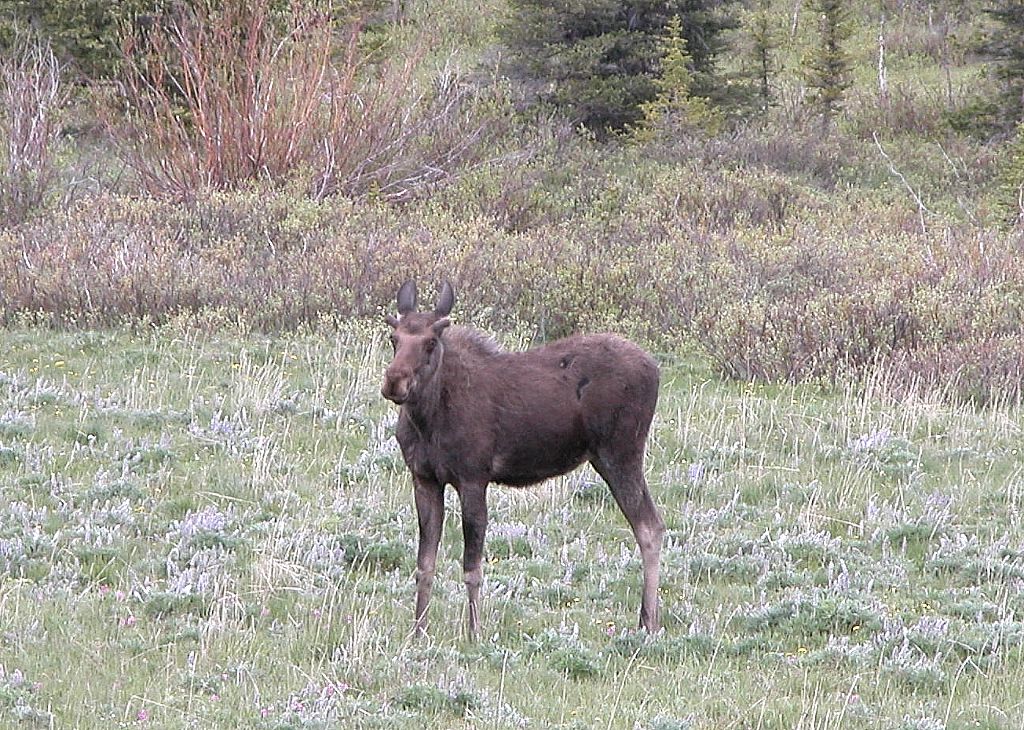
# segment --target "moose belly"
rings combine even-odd
[[[582,440],[576,441],[541,440],[530,438],[513,443],[508,443],[494,455],[491,465],[491,479],[496,482],[514,486],[527,486],[570,471],[580,465],[587,457],[586,445]]]

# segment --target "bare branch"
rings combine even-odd
[[[877,133],[873,131],[872,136],[876,146],[883,158],[889,166],[890,172],[898,178],[914,200],[918,207],[920,226],[923,234],[927,234],[927,228],[925,218],[926,213],[931,215],[931,212],[903,174],[897,169],[892,159],[882,146]]]
[[[5,149],[0,159],[0,207],[9,223],[22,220],[44,203],[59,175],[57,152],[61,131],[61,121],[67,97],[61,83],[62,67],[47,42],[21,35],[0,62],[0,133]]]

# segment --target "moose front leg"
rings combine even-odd
[[[431,596],[434,581],[438,548],[442,531],[444,515],[444,486],[434,481],[414,476],[414,492],[419,528],[419,543],[417,557],[416,580],[416,599],[414,632],[419,635],[425,635],[427,626],[427,609]]]
[[[461,504],[464,545],[463,567],[468,601],[467,628],[470,639],[476,640],[479,629],[479,594],[483,576],[482,569],[483,551],[488,518],[486,500],[487,484],[459,484],[458,489]]]

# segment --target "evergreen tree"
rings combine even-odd
[[[597,132],[624,128],[641,120],[641,104],[653,100],[659,92],[656,79],[661,62],[660,40],[670,19],[678,14],[692,64],[694,94],[714,97],[713,63],[723,44],[722,31],[735,25],[722,9],[734,0],[635,0],[511,0],[511,16],[501,29],[501,38],[510,51],[509,72],[530,84],[538,97],[557,105],[575,119]]]
[[[771,102],[771,94],[770,77],[774,70],[774,61],[773,57],[776,49],[776,40],[771,23],[771,0],[757,0],[756,8],[751,16],[749,30],[751,56],[754,63],[758,92],[762,108],[767,108]]]
[[[1004,129],[1014,129],[1018,123],[1024,121],[1024,2],[1020,0],[1002,0],[986,12],[997,21],[997,26],[984,48],[996,63],[996,75],[1002,87],[997,102],[1000,120]]]
[[[813,0],[808,8],[818,19],[818,43],[804,60],[805,79],[807,84],[814,91],[810,101],[826,121],[832,118],[839,107],[843,96],[852,83],[850,55],[842,46],[851,33],[849,4],[844,0]]]
[[[654,80],[658,92],[653,100],[639,104],[642,120],[633,133],[638,139],[643,140],[660,134],[672,137],[698,128],[715,133],[722,124],[722,116],[710,104],[708,98],[692,95],[694,75],[691,69],[692,61],[683,32],[681,18],[677,15],[670,20],[660,44],[661,58],[660,75]]]
[[[121,24],[133,22],[142,13],[152,12],[167,4],[166,0],[127,0],[120,2],[109,2],[105,0],[0,0],[0,46],[8,47],[13,40],[15,26],[20,25],[31,29],[49,42],[57,56],[80,76],[88,78],[105,78],[116,74],[121,57],[118,40]]]

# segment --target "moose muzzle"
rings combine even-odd
[[[394,373],[389,370],[385,374],[384,381],[381,389],[381,393],[383,397],[399,405],[403,404],[408,398],[410,389],[410,385],[412,378],[410,374],[404,373]]]

